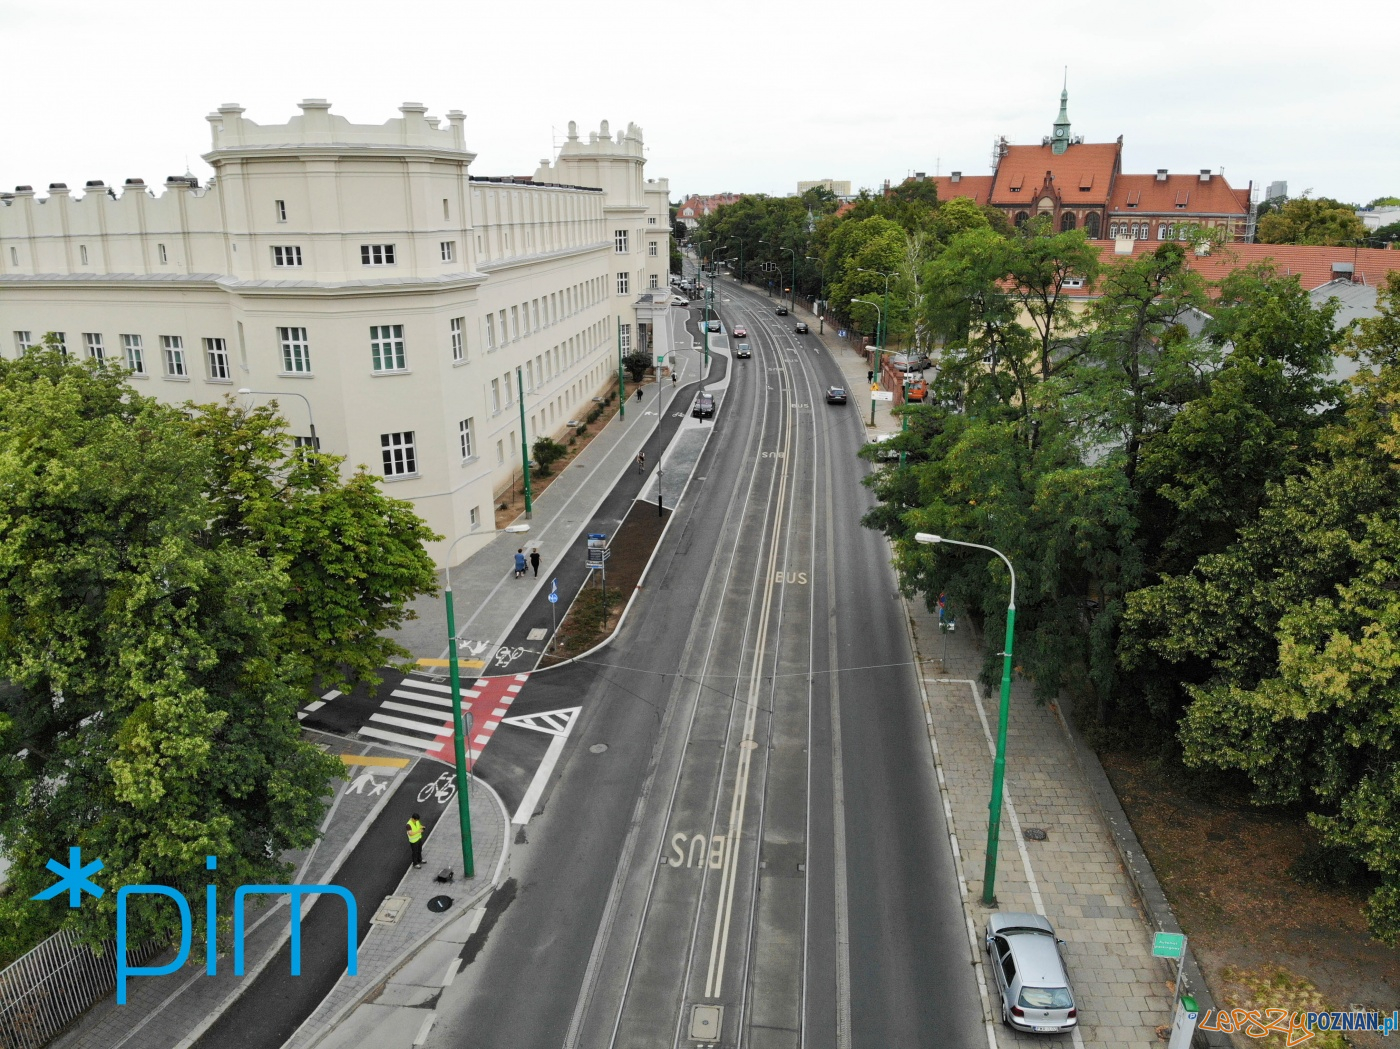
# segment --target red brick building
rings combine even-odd
[[[1153,174],[1124,174],[1122,170],[1123,137],[1112,143],[1085,143],[1071,134],[1065,90],[1053,131],[1037,146],[1010,145],[1003,137],[996,145],[994,174],[986,176],[965,176],[959,171],[936,179],[940,200],[960,196],[1002,210],[1013,224],[1023,225],[1033,217],[1048,216],[1056,230],[1085,229],[1091,239],[1126,237],[1135,240],[1184,239],[1190,226],[1220,228],[1229,240],[1253,239],[1251,186],[1236,190],[1221,176],[1205,168],[1193,174],[1171,174],[1164,168]]]

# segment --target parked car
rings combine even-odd
[[[1033,1033],[1065,1033],[1077,1026],[1077,1011],[1060,950],[1063,941],[1057,939],[1049,921],[1041,915],[1013,912],[994,912],[989,916],[985,941],[999,998],[1002,1022],[1016,1030]]]
[[[751,358],[751,346],[747,343],[741,343],[737,345],[735,356],[738,359],[747,359]]]
[[[746,337],[748,333],[746,327],[742,326],[736,326],[733,330],[733,335],[737,338],[742,338]]]
[[[907,402],[914,403],[924,402],[927,398],[928,394],[928,387],[926,382],[922,378],[905,383],[905,399]]]
[[[721,331],[721,322],[718,320],[710,320],[707,324],[707,331],[713,333],[717,333]]]
[[[778,306],[775,311],[776,316],[786,316],[790,313],[787,308],[783,306]]]
[[[695,399],[691,415],[696,418],[713,417],[715,410],[714,396],[706,392],[699,392]]]
[[[673,295],[671,298],[671,304],[674,306],[688,306],[690,300],[686,297],[679,295]]]
[[[847,391],[842,387],[836,386],[832,386],[827,388],[826,397],[827,404],[841,404],[843,405],[847,403]]]
[[[794,334],[809,334],[809,326],[804,322],[800,322],[795,325],[794,330]]]
[[[888,357],[892,367],[901,372],[916,371],[922,371],[930,365],[931,361],[927,354],[920,352],[907,353],[901,352],[892,354]]]

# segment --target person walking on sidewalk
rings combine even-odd
[[[419,813],[413,812],[406,826],[408,840],[411,848],[413,868],[421,868],[424,864],[422,853],[422,840],[424,832],[424,827],[420,820]]]
[[[541,556],[537,547],[534,547],[529,556],[529,560],[535,577],[538,577],[538,571],[541,560]]]
[[[645,451],[643,450],[639,452],[637,459],[638,471],[640,473],[644,473],[646,460]]]
[[[514,556],[514,577],[518,579],[524,576],[527,565],[526,557],[521,547]]]
[[[640,388],[638,388],[636,394],[636,399],[640,402],[643,398],[643,390]]]

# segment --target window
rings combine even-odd
[[[659,245],[657,241],[653,240],[648,243],[648,255],[651,257],[657,257],[659,253]]]
[[[166,246],[162,243],[157,245],[158,251],[159,262],[163,265],[168,263],[168,256]]]
[[[464,318],[451,318],[449,325],[449,329],[452,359],[454,363],[460,363],[466,360],[464,334]]]
[[[459,442],[462,460],[468,460],[474,456],[474,418],[470,418],[459,421]]]
[[[510,309],[511,334],[512,340],[520,338],[519,313],[519,307],[513,305]]]
[[[1066,232],[1074,230],[1076,226],[1076,215],[1072,212],[1066,212],[1062,214],[1061,225],[1061,230]]]
[[[491,402],[493,414],[499,413],[502,407],[500,383],[499,379],[493,378],[491,381]]]
[[[284,200],[274,200],[275,217],[277,222],[287,222],[287,214]]]
[[[101,361],[105,360],[105,352],[102,333],[84,333],[83,338],[86,351],[89,358]]]
[[[207,362],[209,379],[216,381],[226,381],[231,379],[231,371],[228,353],[225,340],[221,338],[204,338],[203,343]]]
[[[449,210],[449,198],[442,198],[442,208],[444,221],[450,219]]]
[[[500,338],[501,345],[504,346],[508,341],[507,312],[504,308],[498,311]]]
[[[283,373],[310,373],[309,347],[305,327],[278,327],[281,348],[283,369]]]
[[[486,345],[488,350],[494,350],[495,346],[495,326],[493,314],[488,314],[485,318],[485,331]]]
[[[417,474],[415,435],[413,431],[381,434],[381,448],[384,477],[399,477]]]
[[[14,336],[17,354],[22,355],[31,349],[32,345],[32,336],[30,331],[15,331]]]
[[[455,242],[451,241],[445,241],[440,243],[440,247],[441,261],[446,263],[454,261],[455,253]]]
[[[1158,239],[1161,240],[1171,239],[1171,227],[1167,224],[1158,224]]]
[[[368,266],[395,265],[395,247],[392,243],[385,245],[362,245],[360,249],[362,264]]]
[[[628,239],[629,235],[627,230],[616,230],[614,234],[615,249],[615,253],[620,254],[624,254],[628,252]]]
[[[616,276],[617,293],[621,295],[629,294],[629,274],[625,272],[619,272]]]
[[[281,267],[302,267],[302,254],[299,246],[274,246],[272,249],[274,266]]]
[[[1091,212],[1085,217],[1084,228],[1089,239],[1098,239],[1100,228],[1100,217],[1098,213]]]
[[[531,303],[532,330],[539,331],[541,326],[540,319],[540,314],[539,299],[534,299]]]
[[[86,245],[80,245],[80,259],[81,265],[88,266],[88,251]]]
[[[631,351],[631,324],[627,323],[620,324],[619,346],[621,351],[624,353]]]
[[[11,246],[10,248],[11,264],[18,267],[19,263],[17,249],[15,246]]]
[[[51,332],[47,335],[52,335],[55,341],[56,346],[62,356],[67,358],[66,333],[62,332]]]
[[[182,337],[176,336],[162,336],[161,340],[164,353],[165,373],[168,378],[187,378],[188,374],[183,349]]]
[[[122,341],[128,368],[133,374],[146,375],[142,338],[139,334],[122,334]]]
[[[496,443],[496,449],[497,455],[496,460],[498,465],[504,465],[505,461],[504,446],[504,442],[499,439]]]
[[[407,369],[402,325],[384,325],[370,327],[373,368],[374,372],[402,371]]]
[[[653,216],[648,217],[648,225],[656,225],[656,218]]]
[[[513,392],[516,386],[511,382],[512,377],[510,373],[506,373],[503,377],[504,391],[504,402],[507,407],[513,404]]]
[[[649,276],[649,290],[655,290],[659,289],[659,277],[656,273]]]
[[[469,512],[470,527],[474,530],[480,527],[480,506],[473,506]]]

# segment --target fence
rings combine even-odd
[[[79,942],[76,932],[62,929],[0,972],[0,1049],[40,1049],[76,1018],[115,989],[116,977],[115,941],[105,942],[101,955]],[[162,950],[161,941],[152,941],[127,951],[129,965],[142,965]]]

